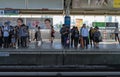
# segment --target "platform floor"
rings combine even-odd
[[[44,51],[48,52],[53,51],[92,51],[90,52],[95,51],[102,51],[100,52],[105,51],[120,51],[120,44],[119,43],[114,41],[115,40],[103,40],[105,41],[100,43],[100,48],[98,49],[93,48],[95,47],[91,47],[90,44],[88,49],[82,49],[80,48],[76,49],[72,48],[66,49],[62,48],[61,43],[60,45],[60,40],[56,39],[58,40],[54,40],[54,44],[52,45],[51,45],[49,40],[43,40],[43,43],[41,47],[37,47],[35,46],[35,42],[32,42],[30,43],[28,48],[17,48],[19,49],[14,48],[0,49],[0,52],[5,51],[35,51],[33,52]]]

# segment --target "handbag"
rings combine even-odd
[[[43,41],[38,41],[38,46],[41,46],[42,42]]]

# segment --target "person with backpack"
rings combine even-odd
[[[101,38],[101,34],[98,27],[95,27],[95,31],[93,37],[94,42],[95,46],[95,48],[99,48],[99,42],[101,41],[100,36]]]
[[[74,34],[74,48],[76,48],[77,49],[79,41],[79,32],[77,27],[75,27],[75,30],[73,34]]]

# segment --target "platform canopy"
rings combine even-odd
[[[15,9],[19,9],[21,14],[54,14],[52,15],[57,14],[65,14],[67,8],[69,7],[70,13],[72,15],[120,15],[120,0],[0,0],[0,9],[4,9],[8,8]],[[69,4],[70,2],[70,6]]]

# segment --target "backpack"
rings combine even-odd
[[[94,37],[95,37],[99,38],[100,36],[100,32],[96,32],[94,33]]]

